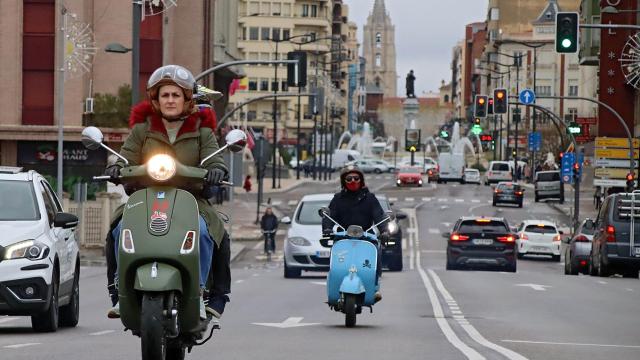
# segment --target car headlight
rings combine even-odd
[[[399,179],[397,179],[397,184],[401,184],[403,182]]]
[[[398,232],[399,228],[397,222],[395,221],[390,221],[388,225],[388,230],[390,234],[394,234]]]
[[[311,242],[308,240],[302,237],[292,237],[287,240],[292,244],[296,245],[297,246],[311,246]]]
[[[31,260],[38,260],[43,258],[47,256],[49,252],[49,247],[39,242],[32,240],[25,240],[9,246],[5,249],[4,260],[17,259],[25,258]]]
[[[152,156],[147,163],[147,172],[149,176],[153,179],[157,181],[167,181],[175,175],[176,171],[176,162],[170,155],[162,154]]]
[[[422,184],[424,182],[421,180],[422,179],[418,180],[418,184]]]

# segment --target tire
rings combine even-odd
[[[58,302],[59,294],[59,272],[56,266],[52,275],[52,287],[50,305],[48,309],[42,313],[31,316],[31,321],[33,329],[38,332],[54,332],[58,329],[59,319],[59,306]]]
[[[346,294],[345,297],[344,309],[345,317],[345,326],[349,328],[356,326],[356,312],[357,308],[356,303],[356,296],[352,294]]]
[[[162,325],[163,319],[163,299],[162,294],[155,294],[145,293],[142,300],[140,329],[142,360],[164,360],[166,355],[167,350],[165,333]]]
[[[590,254],[588,270],[587,273],[591,276],[596,276],[597,274],[597,270],[593,264],[593,259],[592,254]]]
[[[185,358],[185,347],[177,340],[172,340],[167,343],[166,356],[166,360],[184,360]]]
[[[291,268],[287,266],[286,260],[285,259],[284,266],[284,277],[287,278],[300,278],[301,276],[301,269],[297,269]]]
[[[379,168],[375,168],[373,172],[376,174],[381,174],[382,172]]]
[[[399,256],[395,258],[388,266],[390,271],[402,271],[403,269],[403,260],[402,256]]]
[[[552,255],[552,261],[556,262],[560,262],[561,260],[561,256],[559,255]]]
[[[565,274],[568,275],[578,275],[579,272],[577,267],[573,266],[573,263],[570,254],[566,255],[565,256]]]
[[[79,261],[78,259],[76,269],[74,276],[73,282],[72,291],[70,295],[70,300],[69,304],[65,306],[60,308],[60,312],[59,319],[60,326],[69,327],[74,327],[78,325],[79,319],[79,299],[80,295],[79,290],[79,278],[80,274]]]
[[[539,198],[536,193],[534,196],[534,200],[536,203],[539,202],[540,199]]]
[[[457,265],[450,261],[449,257],[447,257],[446,266],[446,270],[457,270],[460,268]]]
[[[517,271],[517,263],[518,262],[514,261],[506,267],[506,271],[509,272],[516,273]]]
[[[602,253],[600,252],[598,255],[598,260],[597,275],[600,277],[609,277],[610,275],[610,273],[609,268],[603,265],[602,257]]]
[[[518,205],[519,208],[523,208],[523,202],[519,202]]]
[[[564,204],[565,200],[564,197],[562,197],[559,202],[559,204]]]
[[[634,268],[630,269],[628,269],[624,271],[622,275],[623,275],[624,278],[631,278],[638,279],[639,277],[639,273],[638,269]]]
[[[519,252],[517,252],[517,259],[523,259],[525,254],[523,254]]]
[[[460,179],[460,184],[466,184],[466,180],[462,179],[461,181]]]
[[[494,200],[493,199],[492,206],[494,207],[498,206],[497,205],[496,201]]]

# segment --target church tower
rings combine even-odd
[[[384,97],[397,97],[397,89],[396,57],[395,42],[395,27],[392,23],[389,15],[386,10],[384,0],[375,0],[373,10],[370,14],[364,27],[363,46],[364,57],[366,60],[366,66],[365,79],[368,86],[375,85],[384,93]]]

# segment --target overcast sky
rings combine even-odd
[[[450,65],[452,50],[456,43],[464,37],[464,26],[469,23],[485,20],[489,0],[385,0],[385,4],[396,30],[396,43],[398,83],[398,96],[405,96],[405,78],[410,69],[413,69],[416,76],[415,89],[416,95],[420,96],[422,92],[435,91],[439,88],[442,79],[449,83],[451,79]],[[351,21],[355,21],[358,26],[359,39],[362,43],[362,31],[367,18],[373,7],[374,0],[344,0],[349,6],[349,16]]]

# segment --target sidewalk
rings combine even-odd
[[[580,194],[579,216],[581,221],[587,218],[595,219],[598,212],[595,207],[593,200],[594,189],[591,187],[581,187]],[[557,202],[547,202],[549,206],[571,218],[573,218],[574,210],[575,191],[571,185],[565,185],[565,200],[564,204],[560,204]],[[533,191],[535,185],[526,183],[522,185]]]
[[[318,180],[314,180],[310,177],[305,179],[302,174],[300,180],[295,179],[295,171],[292,178],[283,178],[275,181],[280,184],[280,188],[272,189],[272,178],[263,178],[263,193],[266,194],[277,193],[281,193],[286,192],[301,186],[308,184],[321,183],[325,182]],[[257,181],[253,178],[251,179],[252,185],[249,194],[257,194],[258,189],[258,185]],[[247,194],[244,188],[240,187],[234,187],[234,194]]]

